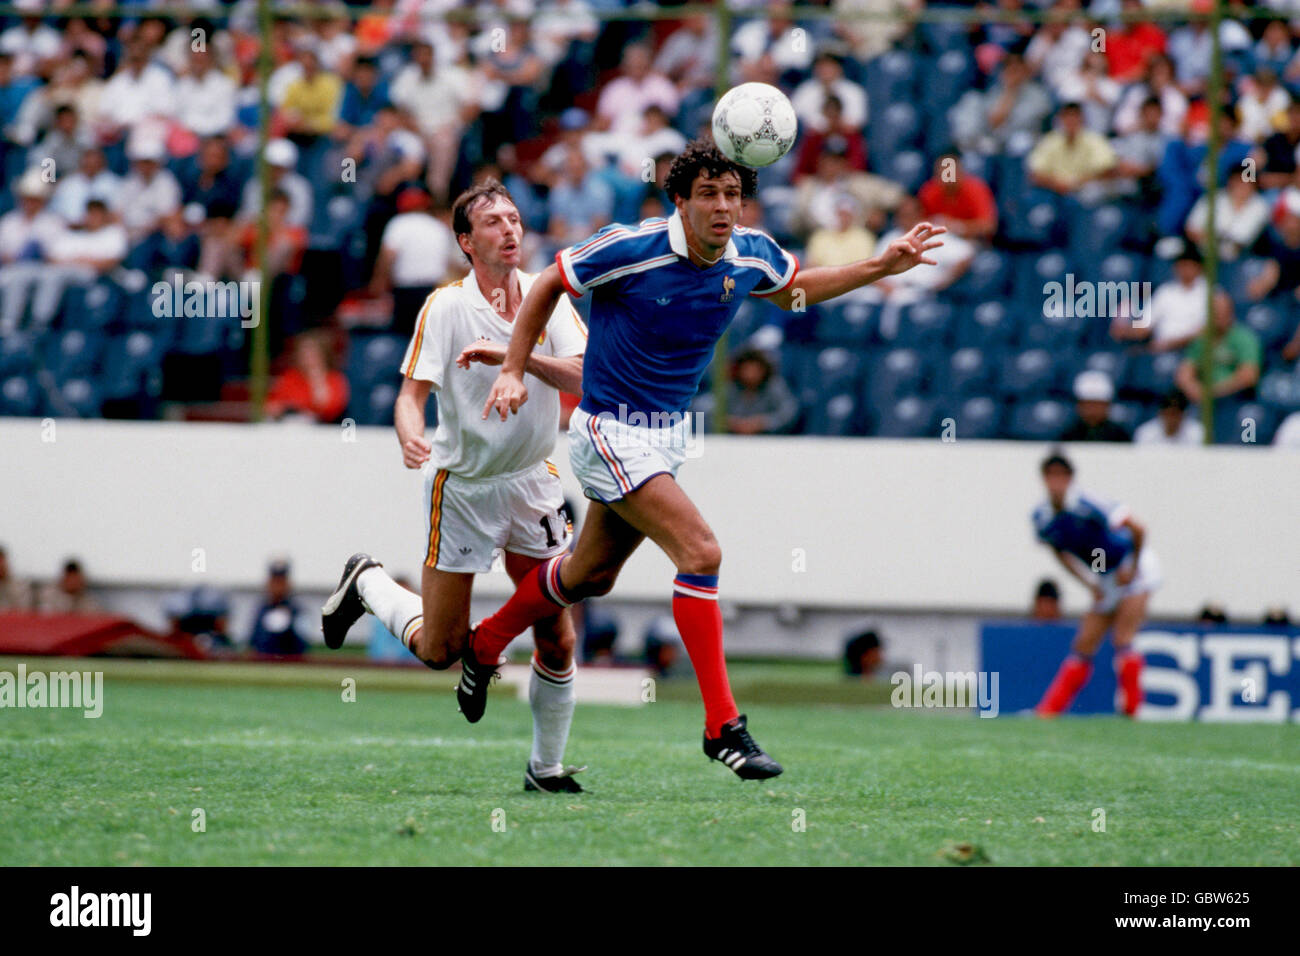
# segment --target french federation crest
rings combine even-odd
[[[723,290],[719,301],[724,302],[730,302],[733,298],[733,290],[735,286],[735,279],[729,276],[725,276],[722,281]]]

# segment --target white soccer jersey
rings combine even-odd
[[[553,451],[557,436],[560,407],[559,392],[528,373],[524,378],[529,400],[503,423],[495,413],[483,421],[482,410],[500,368],[475,362],[467,371],[454,363],[463,349],[482,337],[503,345],[508,344],[514,328],[485,300],[472,270],[466,277],[435,290],[424,302],[401,369],[405,377],[430,382],[438,393],[438,423],[427,468],[444,469],[461,478],[483,478],[516,472],[539,464]],[[562,295],[534,350],[534,354],[564,358],[584,354],[588,332],[567,296]],[[537,276],[517,271],[524,296]]]

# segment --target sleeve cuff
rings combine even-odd
[[[793,283],[799,271],[800,265],[797,256],[787,251],[787,255],[791,258],[791,264],[787,276],[779,286],[770,290],[764,291],[756,291],[750,292],[751,296],[766,298],[773,296],[782,292],[789,288]]]
[[[562,249],[556,255],[555,261],[559,271],[562,283],[567,293],[574,298],[581,298],[586,290],[573,272],[567,249]]]

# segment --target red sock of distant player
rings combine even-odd
[[[705,707],[706,734],[711,738],[719,737],[723,725],[739,715],[728,681],[723,644],[723,624],[717,601],[717,575],[678,574],[674,581],[674,594],[672,605],[674,619],[695,671]]]
[[[472,648],[479,663],[496,664],[509,642],[539,620],[554,616],[575,601],[563,591],[559,581],[559,569],[565,554],[545,562],[521,581],[515,592],[498,611],[480,623],[474,635]]]
[[[1143,695],[1140,683],[1140,677],[1143,665],[1142,655],[1130,649],[1125,649],[1118,652],[1115,659],[1115,666],[1118,682],[1121,692],[1123,712],[1128,716],[1134,716],[1142,703]]]
[[[1085,685],[1092,673],[1092,661],[1072,653],[1064,661],[1036,709],[1039,715],[1057,715],[1067,710],[1080,689]]]

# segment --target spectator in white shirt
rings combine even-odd
[[[686,146],[686,138],[670,125],[670,118],[659,104],[651,104],[645,111],[641,130],[638,135],[625,141],[619,160],[620,171],[627,176],[644,181],[646,173],[653,175],[655,158],[665,153],[679,154]]]
[[[99,99],[97,123],[102,135],[113,140],[121,138],[133,127],[152,117],[169,118],[173,112],[174,83],[171,73],[165,68],[151,61],[149,47],[140,41],[134,41],[128,46],[125,58],[118,70],[106,83]]]
[[[1217,192],[1215,207],[1216,232],[1219,239],[1218,253],[1221,260],[1234,261],[1253,247],[1268,224],[1270,215],[1269,205],[1259,194],[1256,181],[1234,174],[1227,177],[1226,187]],[[1184,225],[1188,234],[1204,252],[1207,239],[1209,201],[1204,193],[1193,207]]]
[[[684,95],[691,90],[711,87],[713,83],[717,52],[716,27],[714,17],[698,15],[684,19],[679,27],[669,35],[660,48],[653,65],[654,71],[675,81],[680,94]]]
[[[1162,284],[1151,298],[1144,315],[1116,317],[1111,326],[1111,336],[1118,341],[1147,343],[1153,352],[1180,351],[1201,333],[1207,319],[1207,289],[1200,255],[1192,244],[1186,244],[1174,264],[1175,278]]]
[[[107,203],[93,198],[87,203],[83,228],[63,231],[51,242],[46,265],[42,268],[32,296],[32,320],[37,328],[47,328],[52,322],[65,290],[70,285],[85,286],[120,265],[129,250],[127,232],[121,225],[111,221]]]
[[[758,80],[771,75],[779,76],[786,71],[807,71],[812,62],[813,44],[808,41],[807,31],[790,19],[791,9],[787,4],[768,7],[768,17],[747,20],[733,35],[732,46],[739,60],[740,78],[744,81]]]
[[[814,64],[812,77],[798,86],[791,97],[791,101],[800,122],[807,129],[825,130],[824,103],[829,96],[837,97],[842,105],[842,119],[844,124],[856,129],[863,129],[868,119],[868,101],[865,88],[845,78],[842,65],[837,57],[826,52],[818,56]]]
[[[58,32],[43,23],[40,14],[41,0],[20,0],[16,5],[24,9],[21,22],[0,33],[0,52],[8,53],[14,58],[13,67],[15,75],[46,75],[57,58],[61,48],[61,40]]]
[[[409,334],[413,329],[419,308],[432,289],[440,285],[450,274],[459,273],[458,246],[450,228],[430,213],[430,195],[422,189],[412,186],[399,193],[396,203],[398,213],[385,225],[370,288],[372,294],[379,295],[391,289],[393,301],[393,330]]]
[[[1116,108],[1113,123],[1115,132],[1121,135],[1127,135],[1136,131],[1141,127],[1140,111],[1144,102],[1151,97],[1159,98],[1161,105],[1161,132],[1169,136],[1182,138],[1184,121],[1188,108],[1188,99],[1175,82],[1173,63],[1167,56],[1159,55],[1151,59],[1148,66],[1146,81],[1132,84],[1124,91]]]
[[[162,165],[166,155],[163,143],[151,137],[135,137],[128,143],[127,156],[131,163],[131,170],[123,182],[115,200],[115,210],[133,242],[138,242],[156,230],[161,219],[179,209],[181,201],[181,190],[173,174]]]
[[[1241,139],[1256,143],[1261,142],[1279,129],[1276,120],[1282,118],[1291,101],[1291,95],[1279,82],[1276,72],[1270,68],[1259,68],[1253,76],[1241,80],[1241,91],[1236,104],[1239,120],[1238,134]]]
[[[453,63],[437,63],[432,44],[421,41],[411,47],[411,62],[398,71],[390,87],[390,101],[411,115],[426,142],[429,155],[428,184],[438,201],[445,199],[456,160],[462,132],[466,124],[478,115],[480,105],[474,78],[470,72]]]
[[[83,151],[76,171],[58,179],[49,208],[67,223],[78,226],[83,220],[87,203],[92,199],[100,199],[109,204],[113,203],[121,187],[122,179],[108,168],[103,151],[98,148],[90,148]]]
[[[1028,45],[1025,52],[1025,60],[1046,85],[1063,101],[1070,98],[1061,94],[1062,84],[1077,72],[1083,61],[1090,51],[1092,40],[1087,30],[1077,23],[1069,24],[1063,19],[1053,19],[1043,24]],[[1059,0],[1053,7],[1053,11],[1078,10],[1078,0]]]
[[[1162,400],[1156,417],[1138,426],[1134,434],[1134,443],[1150,445],[1199,445],[1204,443],[1204,428],[1198,419],[1187,414],[1188,400],[1181,390],[1175,388]]]
[[[619,76],[608,83],[601,91],[596,108],[596,123],[599,128],[616,134],[633,136],[638,134],[645,110],[651,104],[658,104],[670,115],[676,115],[680,95],[671,81],[662,75],[652,71],[652,60],[650,48],[642,44],[634,44],[627,47],[623,54]]]
[[[63,221],[45,208],[51,187],[43,178],[39,169],[30,169],[20,178],[15,188],[19,207],[0,217],[0,335],[8,335],[17,331],[26,307],[31,288],[37,283],[45,269],[50,249],[64,228]]]
[[[213,53],[206,46],[190,52],[187,71],[175,84],[175,110],[178,121],[201,138],[228,132],[235,125],[237,87],[233,80],[219,69]]]
[[[299,153],[296,146],[287,139],[277,138],[267,144],[265,155],[269,170],[269,193],[279,190],[284,191],[289,198],[289,208],[285,221],[290,225],[308,227],[312,217],[314,199],[311,187],[305,178],[295,171]],[[239,218],[249,220],[256,218],[261,208],[261,183],[255,176],[245,186],[241,199]]]

